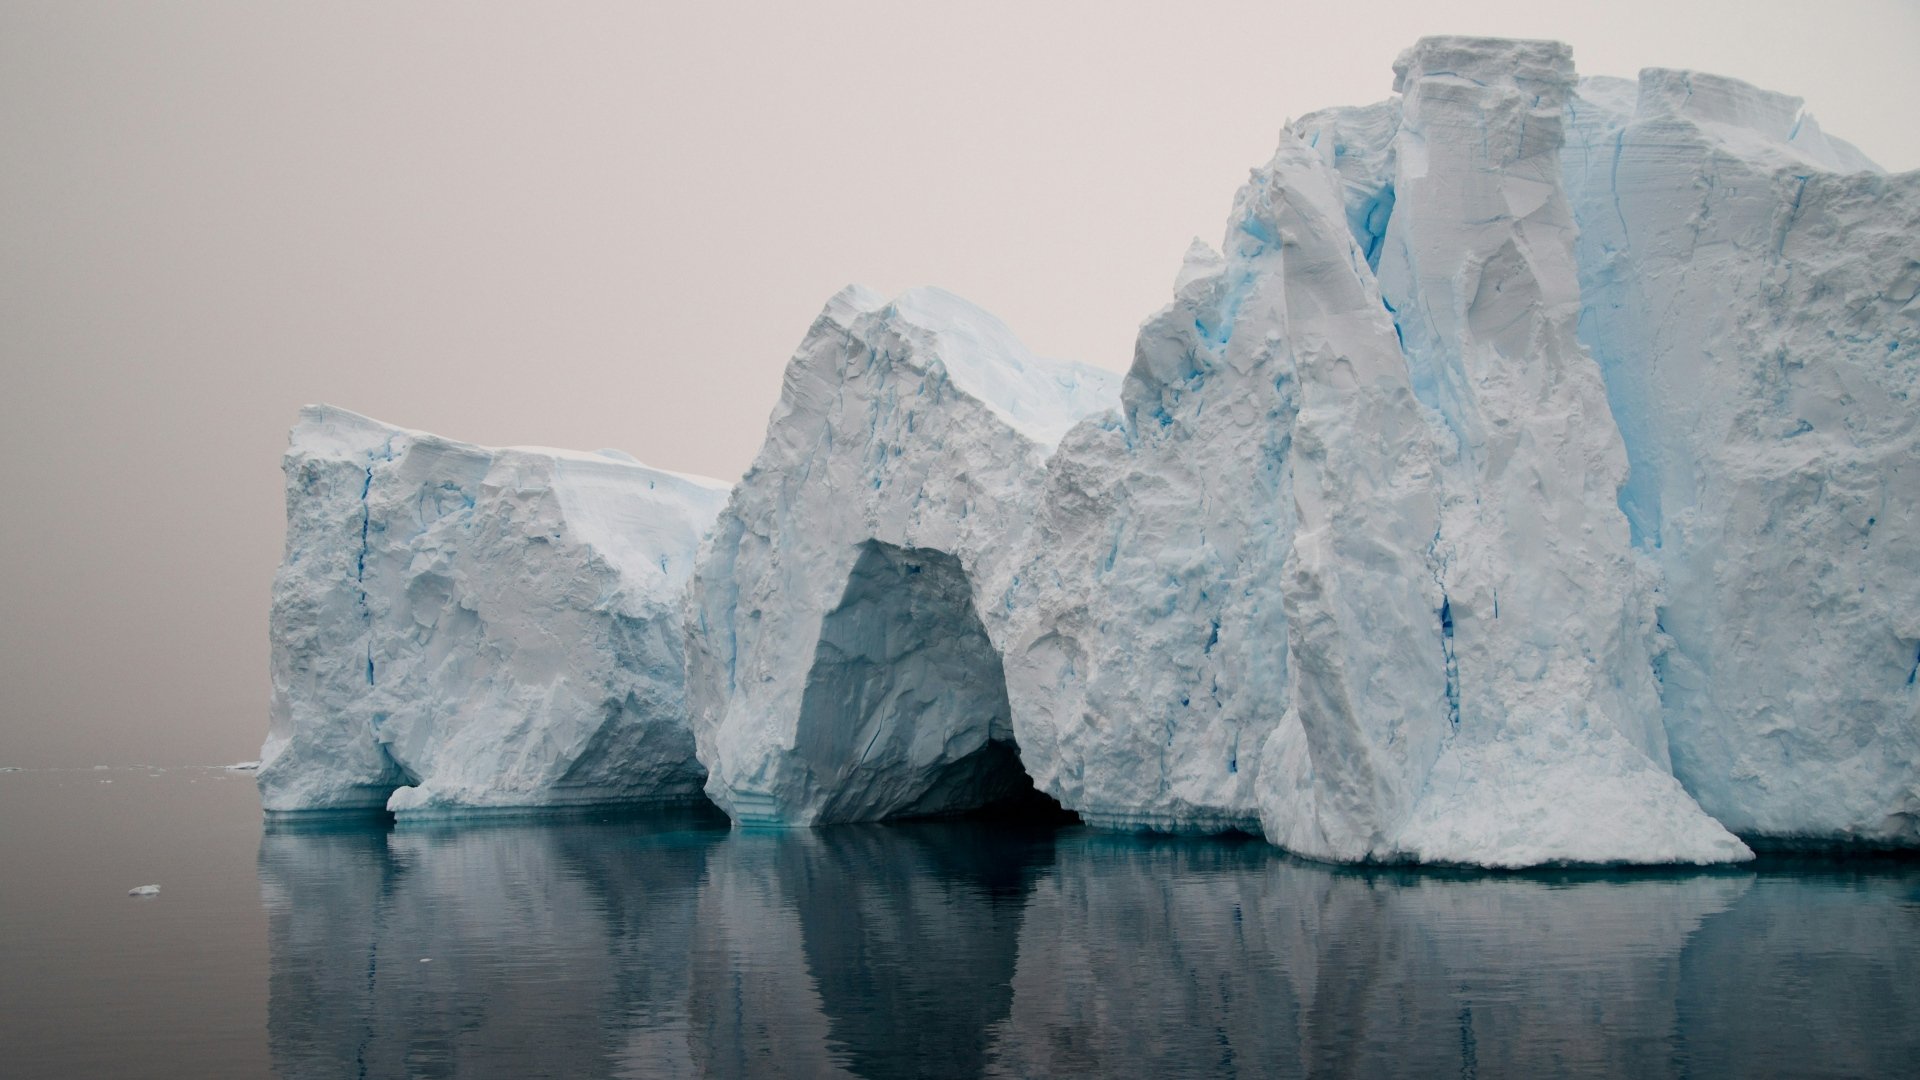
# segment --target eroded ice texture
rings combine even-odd
[[[304,409],[285,458],[289,535],[272,602],[272,722],[257,779],[269,812],[387,807],[405,816],[475,810],[698,798],[703,777],[686,720],[681,611],[697,545],[727,496],[723,484],[646,468],[623,454],[486,448],[393,427],[338,409],[320,406]]]
[[[1651,663],[1655,640],[1652,575],[1630,552],[1627,523],[1616,501],[1627,463],[1598,368],[1574,337],[1580,306],[1571,214],[1557,168],[1574,69],[1564,45],[1427,38],[1398,62],[1403,117],[1395,143],[1395,210],[1381,254],[1381,293],[1395,313],[1415,391],[1440,417],[1449,459],[1443,470],[1443,524],[1433,555],[1443,588],[1442,629],[1460,722],[1397,846],[1414,859],[1519,864],[1553,860],[1715,861],[1745,856],[1745,848],[1697,807],[1672,778]]]
[[[689,629],[689,687],[693,721],[710,797],[739,822],[800,825],[931,814],[982,805],[1026,786],[1014,749],[999,637],[1022,586],[1017,569],[1039,499],[1045,455],[1079,416],[1112,404],[1118,379],[1108,372],[1035,358],[993,317],[939,289],[915,289],[890,302],[857,286],[832,298],[791,361],[761,453],[720,517],[694,586]]]
[[[1389,320],[1349,234],[1334,178],[1303,144],[1291,138],[1237,197],[1222,255],[1196,244],[1179,278],[1175,302],[1143,326],[1120,412],[1086,421],[1066,438],[1049,467],[1047,501],[1027,578],[1035,585],[1008,668],[1018,736],[1037,784],[1092,823],[1200,831],[1260,828],[1254,784],[1263,744],[1289,708],[1296,671],[1289,639],[1296,589],[1289,574],[1313,578],[1338,551],[1353,558],[1343,587],[1389,592],[1378,647],[1404,654],[1406,680],[1387,688],[1363,723],[1398,729],[1407,711],[1444,702],[1430,577],[1418,563],[1435,530],[1425,433],[1409,393]],[[1338,521],[1324,494],[1363,488],[1362,478],[1379,479]],[[1368,426],[1368,449],[1355,458],[1353,420]],[[1354,770],[1371,771],[1364,749],[1339,754]],[[1391,778],[1342,775],[1340,783],[1393,785]],[[1432,640],[1405,643],[1406,619]],[[1343,723],[1318,728],[1340,739],[1352,730]],[[1340,631],[1314,623],[1307,632],[1323,637]],[[1294,495],[1302,484],[1314,491],[1303,504]]]
[[[1665,575],[1659,613],[1665,651],[1656,662],[1674,770],[1707,810],[1743,836],[1920,843],[1920,564],[1920,172],[1887,176],[1850,145],[1823,134],[1797,99],[1715,76],[1650,68],[1638,80],[1583,81],[1562,163],[1580,229],[1581,336],[1601,365],[1632,465],[1620,497],[1637,545]]]
[[[1175,303],[1144,326],[1119,413],[1081,423],[1050,462],[1048,499],[1028,576],[1040,593],[1018,612],[1022,632],[1007,664],[1016,734],[1038,786],[1095,823],[1185,830],[1254,829],[1296,852],[1329,859],[1404,859],[1508,865],[1555,861],[1716,861],[1748,855],[1669,775],[1650,656],[1654,633],[1650,574],[1634,562],[1615,490],[1627,470],[1597,368],[1573,337],[1579,297],[1557,154],[1573,67],[1562,45],[1428,38],[1401,60],[1402,102],[1319,115],[1297,124],[1237,198],[1221,254],[1197,247],[1180,276]]]

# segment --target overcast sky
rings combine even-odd
[[[1824,124],[1891,168],[1920,167],[1920,9],[1909,3],[1422,3],[784,4],[30,3],[0,0],[0,767],[253,758],[265,729],[268,591],[282,541],[281,450],[299,404],[324,400],[393,422],[483,443],[625,448],[651,465],[734,478],[753,458],[787,358],[823,301],[843,284],[946,286],[997,313],[1038,352],[1124,369],[1137,322],[1163,303],[1189,238],[1217,240],[1235,188],[1271,151],[1283,120],[1319,107],[1385,98],[1396,52],[1427,32],[1556,37],[1571,42],[1581,72],[1631,75],[1643,66],[1693,66],[1803,96]]]

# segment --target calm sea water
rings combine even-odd
[[[736,833],[714,818],[559,822],[427,830],[262,831],[250,776],[209,769],[0,773],[0,1074],[9,1077],[807,1077],[1550,1076],[1910,1076],[1920,1073],[1920,865],[1912,861],[1775,859],[1734,872],[1498,875],[1338,870],[1294,861],[1257,842],[1116,836],[1076,827],[1019,830],[969,823],[856,826],[782,834]],[[163,886],[152,900],[125,895],[147,882]]]

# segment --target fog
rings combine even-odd
[[[1137,322],[1163,303],[1190,237],[1216,239],[1245,170],[1265,160],[1288,116],[1387,96],[1394,55],[1424,32],[1484,33],[1569,40],[1582,73],[1632,74],[1642,66],[1693,66],[1803,96],[1824,125],[1893,169],[1920,166],[1918,7],[1909,3],[1535,4],[1105,4],[509,5],[6,2],[0,9],[0,766],[213,762],[255,756],[265,725],[268,591],[282,542],[281,450],[299,404],[324,400],[392,422],[483,443],[623,448],[652,465],[732,479],[752,460],[787,357],[828,295],[853,280],[887,291],[938,283],[997,313],[1037,351],[1124,370]]]

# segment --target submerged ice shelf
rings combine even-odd
[[[1097,826],[1200,832],[1243,830],[1315,859],[1519,866],[1547,863],[1717,863],[1751,856],[1742,839],[1920,845],[1920,408],[1920,174],[1889,175],[1817,125],[1796,100],[1716,76],[1652,69],[1631,80],[1577,78],[1565,45],[1430,37],[1400,57],[1393,99],[1303,116],[1236,197],[1220,249],[1195,241],[1168,306],[1145,322],[1127,375],[1034,357],[993,317],[935,288],[885,298],[855,286],[831,299],[791,361],[758,459],[735,488],[647,469],[622,455],[475,448],[321,407],[304,413],[288,456],[289,543],[274,597],[274,718],[259,777],[270,811],[383,806],[406,815],[708,797],[743,825],[795,826],[957,812],[1039,792]]]

